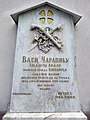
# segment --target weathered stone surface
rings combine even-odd
[[[10,112],[51,112],[80,111],[79,100],[77,88],[76,78],[75,71],[75,63],[74,42],[74,29],[73,20],[72,16],[48,6],[45,6],[41,7],[19,15],[18,24],[17,40],[16,45],[15,63],[14,68],[13,81],[12,90],[11,101]],[[50,41],[53,46],[52,46],[50,51],[46,54],[36,46],[32,43],[36,33],[38,36],[38,31],[31,31],[30,28],[32,24],[40,25],[43,28],[49,27],[53,29],[59,25],[59,24],[63,25],[63,27],[62,31],[56,31],[54,35],[58,36],[61,40],[64,46],[63,51],[62,53],[53,42]],[[45,20],[45,24],[41,23],[39,19],[43,17],[39,14],[41,10],[45,10],[46,15],[49,10],[53,12],[52,18],[53,22],[50,24],[47,23],[48,16],[44,16],[46,21]],[[32,50],[30,49],[35,48]],[[49,18],[51,17],[50,15]]]
[[[3,118],[3,120],[87,120],[87,117],[81,112],[69,112],[71,113],[68,112],[66,113],[7,113]]]

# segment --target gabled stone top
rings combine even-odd
[[[43,2],[41,3],[40,3],[36,5],[32,6],[29,8],[23,10],[15,13],[11,15],[11,16],[17,25],[18,23],[18,16],[23,13],[27,12],[33,9],[40,7],[44,5],[48,5],[54,8],[66,13],[72,16],[73,16],[74,25],[78,24],[77,23],[81,18],[81,16],[66,9],[61,7],[61,6],[55,4],[50,2]]]

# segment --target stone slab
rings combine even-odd
[[[3,118],[3,120],[87,120],[87,118],[84,114],[83,112],[68,112],[64,113],[7,113]]]
[[[75,112],[80,111],[79,99],[77,87],[77,82],[75,68],[74,40],[74,29],[73,20],[71,16],[63,12],[56,10],[56,9],[49,6],[43,6],[41,7],[27,12],[20,15],[18,20],[19,20],[18,24],[17,39],[16,46],[15,59],[14,68],[13,79],[12,92],[11,97],[10,112],[54,112]],[[53,29],[54,29],[59,25],[63,25],[63,30],[61,31],[57,31],[54,33],[62,42],[64,46],[63,51],[62,53],[55,45],[54,45],[52,41],[49,42],[53,45],[48,53],[45,53],[38,48],[38,46],[35,47],[35,44],[31,42],[34,40],[36,34],[38,37],[38,33],[35,29],[35,31],[31,31],[30,29],[32,24],[39,25],[44,29],[48,26],[49,27]],[[39,14],[43,9],[47,14],[49,10],[53,13],[52,19],[53,17],[53,22],[49,25],[47,21],[48,16],[46,16],[46,23],[44,24],[41,23],[39,18],[42,18]]]

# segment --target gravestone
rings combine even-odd
[[[82,17],[78,15],[57,6],[53,4],[48,2],[44,2],[44,3],[38,5],[20,12],[11,15],[14,20],[18,25],[17,29],[17,39],[16,44],[15,59],[13,77],[12,91],[11,96],[10,111],[3,118],[3,120],[14,119],[19,120],[24,119],[22,120],[35,119],[56,119],[54,120],[61,119],[81,119],[85,120],[87,119],[85,115],[80,111],[79,97],[77,87],[77,81],[75,67],[75,53],[74,49],[75,45],[74,40],[74,26],[78,21],[78,20]]]

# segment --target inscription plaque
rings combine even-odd
[[[78,93],[77,88],[75,69],[75,63],[74,42],[74,24],[72,15],[56,9],[55,8],[50,6],[51,5],[44,5],[39,7],[23,13],[24,14],[19,14],[18,19],[18,28],[16,45],[15,60],[14,68],[13,81],[11,99],[10,112],[59,112],[72,111],[72,112],[80,110]]]

